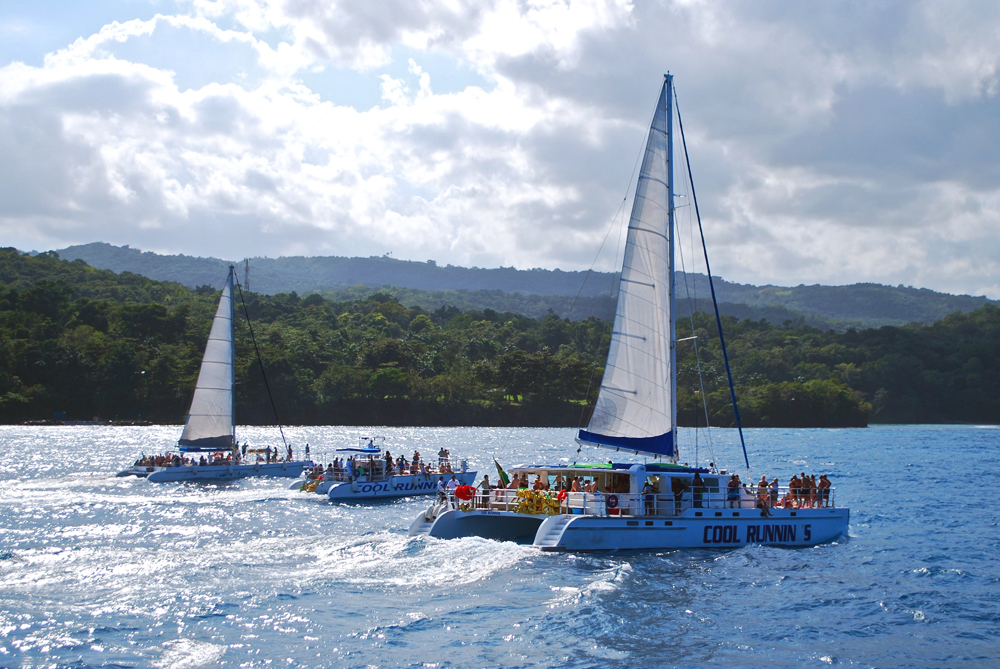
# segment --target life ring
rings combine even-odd
[[[476,489],[472,486],[464,485],[455,488],[455,497],[461,500],[466,501],[472,500],[475,496]]]
[[[614,494],[607,495],[606,502],[607,508],[614,509],[618,508],[619,504],[619,500],[618,496]]]
[[[559,491],[557,495],[557,500],[560,502],[564,502],[567,497],[568,494],[566,489],[564,489]]]

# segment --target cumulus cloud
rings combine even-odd
[[[39,249],[99,240],[166,252],[222,256],[301,254],[371,255],[392,252],[395,257],[486,266],[586,268],[622,206],[663,71],[675,72],[715,272],[737,281],[784,283],[880,281],[999,296],[1000,171],[995,160],[1000,13],[991,3],[828,3],[628,2],[624,0],[418,1],[191,0],[149,20],[113,22],[48,55],[39,67],[11,61],[0,72],[0,227],[9,244]],[[315,84],[317,78],[369,92],[370,102],[348,106]]]

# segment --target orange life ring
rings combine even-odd
[[[557,495],[557,499],[559,502],[563,502],[567,497],[567,491],[568,490],[564,489],[559,491]]]
[[[619,500],[618,496],[614,494],[607,495],[606,502],[607,508],[614,509],[618,508]]]
[[[474,498],[476,490],[474,487],[466,485],[456,487],[454,496],[461,500],[466,501],[472,500]]]

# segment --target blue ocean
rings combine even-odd
[[[0,427],[0,667],[645,667],[987,667],[1000,665],[1000,507],[992,479],[1000,469],[1000,429],[990,426],[888,426],[846,430],[747,430],[752,477],[778,476],[784,486],[793,473],[830,474],[838,504],[851,508],[850,536],[806,550],[750,546],[736,549],[584,554],[543,553],[528,546],[475,539],[407,539],[406,528],[430,499],[416,498],[363,506],[331,504],[325,497],[291,490],[287,479],[247,480],[226,484],[159,484],[113,476],[141,454],[167,450],[177,441],[178,427]],[[503,465],[607,460],[606,451],[577,451],[573,429],[453,428],[285,428],[298,453],[309,442],[314,459],[328,461],[335,448],[356,445],[361,434],[384,434],[393,453],[435,453],[442,445],[492,479],[494,455]],[[697,459],[744,472],[735,430],[697,434]],[[276,429],[246,428],[238,437],[260,444],[280,440]],[[695,462],[695,431],[681,429],[682,460]]]

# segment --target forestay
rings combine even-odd
[[[234,441],[234,393],[235,383],[234,310],[233,300],[234,274],[232,267],[222,292],[207,343],[189,413],[179,442],[180,450],[209,450],[232,448]]]
[[[607,363],[594,412],[587,429],[579,432],[578,440],[583,443],[656,456],[674,456],[674,420],[675,386],[671,343],[673,339],[672,314],[672,200],[670,76],[665,80],[651,125],[638,181],[628,230],[615,317]]]

